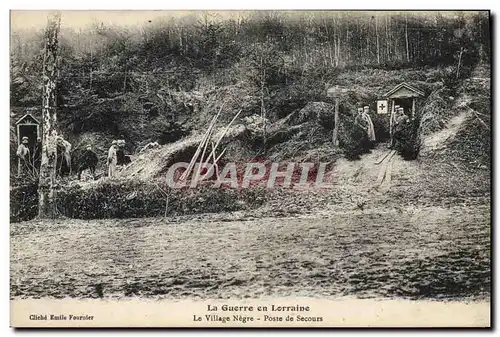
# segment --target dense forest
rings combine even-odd
[[[152,141],[171,142],[210,118],[204,115],[214,113],[209,107],[225,104],[224,111],[244,110],[242,116],[265,113],[268,119],[275,120],[303,107],[307,102],[324,99],[327,86],[341,73],[353,68],[367,67],[389,69],[454,66],[457,70],[453,77],[465,76],[472,65],[490,60],[489,12],[289,12],[256,11],[227,13],[195,12],[191,15],[152,20],[137,27],[112,26],[99,22],[78,30],[61,26],[58,95],[60,127],[69,137],[88,132],[100,132],[127,138],[134,147]],[[11,32],[11,105],[13,110],[39,107],[41,100],[43,31],[20,30]]]

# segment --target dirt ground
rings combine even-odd
[[[254,210],[162,218],[91,220],[62,219],[52,223],[33,221],[11,224],[11,298],[119,298],[214,299],[298,296],[322,298],[339,298],[349,296],[361,298],[457,299],[488,300],[490,295],[490,212],[489,171],[477,169],[470,171],[452,159],[405,161],[396,155],[390,162],[377,163],[390,150],[380,145],[360,161],[350,162],[342,159],[335,163],[333,188],[325,190],[293,191],[275,190],[264,206]]]
[[[167,298],[258,298],[264,296],[299,296],[332,298],[345,296],[424,299],[486,299],[490,292],[490,214],[489,205],[469,207],[441,207],[410,208],[391,211],[370,209],[326,215],[303,215],[292,218],[251,218],[250,214],[218,214],[186,218],[111,220],[63,220],[52,223],[26,222],[11,225],[11,298],[67,297],[86,298],[162,297]]]

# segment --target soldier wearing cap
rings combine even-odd
[[[20,175],[27,173],[30,155],[30,151],[28,147],[28,137],[24,136],[22,140],[21,144],[19,144],[16,154],[19,158],[18,173]]]
[[[66,175],[71,174],[72,170],[71,158],[72,146],[72,145],[61,136],[56,136],[57,142],[57,150],[61,155],[60,161],[58,165],[58,170],[60,175]]]
[[[116,175],[117,155],[117,141],[113,139],[111,147],[109,148],[107,160],[108,168],[108,177],[113,177]]]
[[[374,126],[370,116],[369,115],[369,106],[365,106],[364,108],[358,108],[358,114],[355,121],[359,125],[364,129],[368,138],[369,142],[374,142],[376,139],[375,135]]]
[[[404,112],[404,108],[400,107],[395,111],[396,113],[394,125],[394,131],[393,139],[394,137],[394,142],[393,144],[398,148],[401,142],[401,141],[404,137],[405,129],[407,124],[409,120],[409,118]]]
[[[406,123],[408,122],[409,118],[404,112],[404,107],[403,109],[402,107],[398,109],[395,120],[395,134],[402,131]]]
[[[368,125],[367,132],[368,137],[371,142],[377,141],[376,140],[374,126],[371,118],[369,114],[369,106],[364,106],[363,113],[363,115],[362,115]]]
[[[120,166],[124,165],[125,163],[125,144],[126,144],[125,140],[121,139],[117,141],[117,165]]]

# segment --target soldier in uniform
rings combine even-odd
[[[116,175],[117,155],[117,141],[113,139],[111,147],[109,148],[107,160],[108,168],[108,177],[112,178]]]
[[[396,112],[395,110],[394,127],[394,144],[396,149],[400,149],[402,145],[402,141],[405,136],[406,128],[408,124],[409,120],[409,118],[404,112],[404,108],[400,107]]]
[[[28,147],[28,137],[24,136],[22,140],[21,144],[19,144],[16,154],[19,158],[18,173],[19,176],[25,175],[28,171],[29,167],[30,153],[30,151]]]
[[[60,175],[63,176],[70,175],[72,171],[72,166],[71,161],[72,145],[61,136],[56,136],[57,144],[58,170]]]
[[[370,107],[366,106],[363,108],[358,108],[358,114],[355,119],[355,123],[361,127],[365,132],[367,137],[367,139],[373,146],[373,144],[376,140],[373,122],[372,121],[370,116],[369,115],[369,108]]]
[[[395,123],[394,128],[395,126],[395,138],[397,138],[396,134],[397,135],[400,134],[404,129],[405,126],[409,119],[409,118],[404,112],[404,108],[399,108],[397,114],[396,113]]]
[[[120,139],[120,140],[117,141],[117,151],[116,149],[117,155],[117,165],[119,166],[123,166],[125,163],[125,140]]]
[[[363,110],[362,117],[366,122],[367,126],[367,133],[368,137],[371,142],[375,142],[376,140],[375,134],[374,127],[373,123],[369,114],[369,106],[365,106]]]
[[[36,142],[34,146],[33,155],[33,161],[32,159],[34,169],[36,174],[38,175],[39,173],[41,161],[42,149],[42,144],[41,139],[42,138],[38,137]]]

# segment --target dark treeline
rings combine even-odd
[[[152,21],[136,27],[115,27],[97,23],[84,29],[74,30],[62,28],[58,96],[62,126],[75,134],[87,131],[108,131],[119,135],[139,131],[130,127],[150,123],[149,129],[161,128],[168,122],[178,120],[180,114],[194,112],[187,99],[175,99],[172,93],[202,91],[243,83],[246,90],[236,94],[255,97],[254,102],[243,107],[249,112],[260,113],[265,109],[269,110],[269,116],[279,117],[298,107],[306,101],[317,98],[328,78],[340,70],[355,67],[401,68],[406,67],[461,65],[465,69],[481,61],[490,60],[489,12],[272,12],[257,12],[211,13],[200,12],[187,16]],[[43,31],[13,31],[11,39],[11,106],[31,107],[40,105],[43,45]],[[127,119],[131,122],[124,128],[123,121]]]

